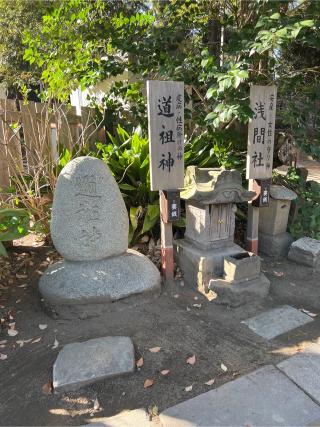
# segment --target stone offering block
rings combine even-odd
[[[134,294],[156,291],[160,289],[160,275],[158,270],[152,262],[145,256],[133,250],[128,250],[125,254],[115,257],[110,257],[103,260],[87,262],[81,262],[63,261],[56,263],[48,268],[40,279],[39,289],[45,303],[48,301],[51,306],[60,305],[73,305],[110,302],[124,298]]]
[[[78,261],[98,260],[125,252],[128,247],[128,217],[125,205],[119,189],[110,171],[103,161],[90,157],[80,157],[71,161],[64,167],[59,176],[54,194],[51,225],[51,234],[54,245],[60,254],[67,260]]]
[[[224,279],[228,281],[236,281],[238,282],[243,281],[247,281],[260,275],[261,266],[261,262],[260,258],[256,255],[250,252],[246,252],[224,257]]]
[[[307,237],[303,237],[292,243],[288,256],[289,259],[294,262],[312,267],[317,271],[320,271],[320,241],[318,240]]]
[[[316,401],[320,405],[320,389],[319,385],[320,375],[320,344],[312,344],[302,352],[278,364],[277,367],[283,372],[303,390]]]
[[[268,311],[254,317],[248,319],[242,322],[248,326],[252,331],[266,339],[272,339],[277,336],[313,321],[311,317],[292,307],[285,305]]]
[[[59,392],[63,392],[76,390],[84,386],[106,378],[114,377],[114,376],[133,372],[135,368],[134,347],[130,338],[126,337],[103,337],[80,343],[80,342],[69,344],[63,347],[56,360],[53,367],[53,386],[55,391]]]
[[[160,416],[160,420],[163,427],[184,427],[235,426],[307,426],[320,418],[320,409],[318,405],[282,373],[272,366],[268,365],[260,369],[198,396],[194,397],[165,410]]]

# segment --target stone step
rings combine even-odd
[[[249,327],[252,331],[268,340],[305,324],[314,321],[311,317],[297,309],[288,305],[284,305],[270,310],[241,322]]]
[[[320,418],[320,407],[315,403],[301,390],[283,374],[273,366],[269,365],[254,372],[223,385],[218,388],[181,403],[166,410],[159,416],[164,427],[219,426],[303,426],[310,425]]]

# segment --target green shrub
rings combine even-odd
[[[30,217],[28,211],[24,209],[12,208],[5,208],[0,210],[0,255],[7,256],[6,250],[2,242],[11,241],[22,237],[28,234],[30,227]]]
[[[149,151],[148,140],[147,136],[143,134],[140,127],[137,128],[130,134],[118,124],[115,135],[108,134],[110,142],[106,144],[97,143],[98,153],[94,155],[104,160],[111,170],[118,184],[124,198],[129,214],[130,221],[129,242],[133,243],[143,234],[151,230],[159,220],[159,199],[158,192],[150,192]]]
[[[295,168],[289,168],[287,175],[283,176],[276,174],[273,178],[273,183],[281,184],[291,189],[297,193],[298,197],[294,203],[296,203],[296,213],[292,219],[289,229],[294,238],[298,238],[305,236],[320,240],[320,184],[314,181],[306,182],[304,178],[300,176]]]

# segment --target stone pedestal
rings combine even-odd
[[[279,185],[272,185],[270,188],[270,195],[269,206],[260,209],[259,222],[259,251],[271,256],[285,256],[288,254],[289,248],[293,240],[290,234],[286,232],[291,202],[293,200],[298,196],[291,190]]]
[[[186,200],[186,226],[185,239],[175,240],[175,257],[184,275],[184,279],[187,284],[197,287],[199,291],[211,298],[214,292],[217,300],[223,299],[223,303],[229,304],[228,298],[220,298],[220,294],[226,292],[215,292],[213,281],[219,281],[219,287],[228,289],[232,287],[237,295],[241,293],[244,287],[239,288],[238,283],[246,282],[246,287],[250,278],[250,286],[254,288],[261,285],[264,289],[263,296],[268,286],[262,286],[268,281],[260,272],[260,261],[258,257],[254,259],[243,249],[234,242],[236,203],[252,199],[256,193],[242,189],[241,176],[236,170],[229,171],[218,169],[204,169],[193,167],[188,167],[185,182],[185,189],[180,196]],[[240,265],[231,273],[231,261],[237,259]],[[232,305],[245,302],[238,296],[232,298]],[[243,280],[239,280],[240,275],[244,276]],[[249,294],[254,295],[250,290]]]

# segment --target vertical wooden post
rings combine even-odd
[[[247,250],[257,255],[258,253],[258,238],[259,216],[259,207],[253,205],[252,201],[248,203],[248,208],[247,231]],[[249,191],[256,191],[256,193],[260,193],[257,182],[253,179],[249,179]]]
[[[161,268],[164,279],[167,282],[174,279],[174,270],[173,247],[173,240],[172,223],[168,221],[168,200],[164,191],[159,191],[160,201],[160,214],[161,236]]]

